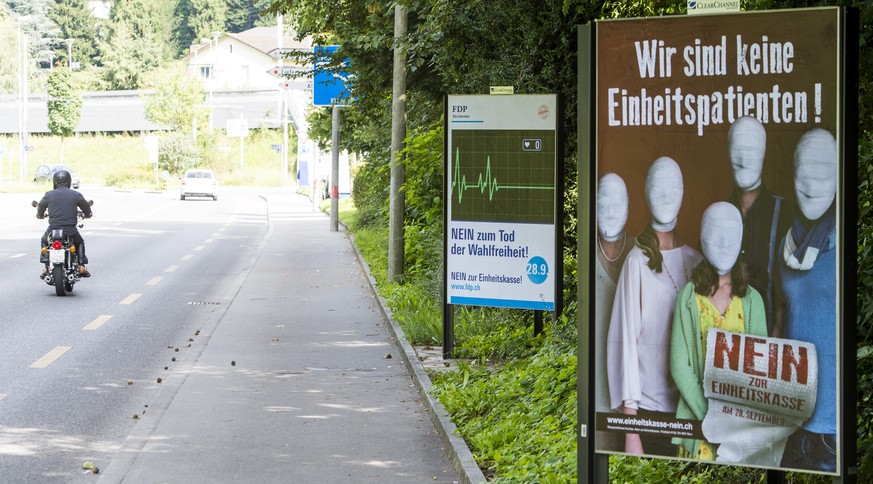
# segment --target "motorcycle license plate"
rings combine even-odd
[[[61,263],[65,262],[65,250],[58,250],[50,249],[49,252],[50,263]]]

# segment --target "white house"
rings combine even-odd
[[[274,73],[280,66],[284,71],[295,70],[303,72],[311,72],[311,65],[293,64],[287,60],[281,59],[279,54],[293,51],[307,53],[312,51],[311,39],[307,37],[300,41],[295,40],[292,34],[285,32],[280,36],[278,27],[256,27],[239,33],[224,33],[214,32],[211,39],[201,39],[201,43],[190,46],[188,54],[182,59],[188,63],[188,71],[203,79],[206,89],[223,90],[278,90],[284,78],[277,77]],[[293,83],[293,87],[306,89],[306,78]]]

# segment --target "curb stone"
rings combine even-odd
[[[450,450],[452,463],[463,484],[479,484],[488,482],[464,440],[456,434],[457,428],[442,404],[430,394],[432,383],[422,364],[417,357],[415,350],[408,341],[399,325],[394,319],[391,311],[387,303],[379,293],[376,287],[376,283],[368,265],[354,242],[353,236],[349,233],[345,225],[341,224],[343,230],[346,234],[358,260],[362,266],[367,276],[368,283],[378,303],[379,308],[387,322],[396,346],[402,355],[405,365],[410,372],[417,389],[423,400],[433,423],[441,439]]]

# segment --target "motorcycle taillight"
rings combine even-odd
[[[57,240],[54,240],[52,244],[53,249],[59,250],[62,249],[63,245],[61,241]]]

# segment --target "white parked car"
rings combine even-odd
[[[187,169],[181,180],[180,199],[184,200],[188,197],[210,197],[214,200],[218,200],[218,182],[211,170],[205,169]]]

